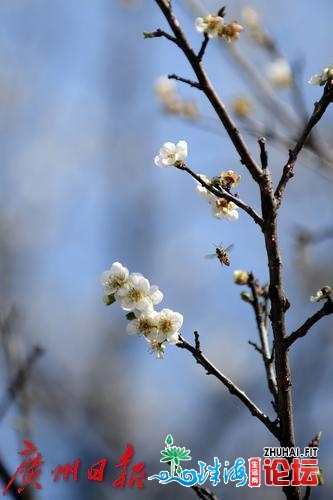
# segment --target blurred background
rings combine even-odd
[[[160,459],[166,436],[171,433],[175,444],[191,450],[193,468],[199,459],[212,465],[215,455],[223,462],[263,455],[263,447],[277,444],[259,422],[213,378],[208,376],[187,352],[169,345],[162,361],[147,353],[147,344],[141,338],[127,336],[125,315],[117,304],[106,308],[98,276],[115,261],[143,274],[164,292],[162,305],[184,314],[183,336],[192,343],[194,330],[199,330],[204,353],[274,419],[261,358],[247,340],[258,341],[252,309],[238,297],[242,289],[233,284],[233,269],[251,270],[264,284],[267,279],[267,266],[261,232],[244,212],[236,223],[212,218],[209,206],[196,194],[194,180],[176,169],[158,169],[152,161],[165,141],[187,140],[189,148],[188,166],[211,177],[231,168],[243,176],[237,189],[241,197],[260,211],[258,191],[202,95],[183,84],[177,84],[178,104],[172,110],[156,92],[156,80],[162,75],[175,73],[190,79],[193,75],[181,52],[164,39],[144,40],[142,32],[168,28],[154,1],[132,0],[59,1],[25,0],[0,1],[0,141],[2,156],[0,175],[0,304],[2,332],[0,426],[1,460],[12,476],[20,462],[24,438],[32,441],[43,455],[42,490],[32,490],[29,498],[48,499],[170,498],[193,499],[196,493],[185,488],[147,481],[144,489],[117,491],[111,486],[118,473],[115,465],[129,442],[135,449],[134,462],[144,461],[149,476],[163,469]],[[227,5],[226,20],[236,19],[247,28],[232,47],[213,39],[204,57],[208,73],[258,160],[257,137],[265,134],[274,182],[278,179],[289,149],[323,90],[306,84],[309,77],[331,63],[333,3],[323,0],[315,8],[309,0],[271,2],[234,0]],[[333,284],[332,243],[333,168],[332,117],[330,108],[314,133],[314,147],[302,153],[281,210],[280,233],[286,291],[291,305],[286,319],[289,333],[320,307],[308,300],[321,286]],[[312,494],[315,499],[331,498],[333,489],[332,368],[333,345],[332,320],[329,316],[316,325],[306,338],[297,342],[291,352],[297,445],[305,447],[318,431],[323,432],[319,455],[326,483]],[[200,7],[215,13],[222,5],[212,0],[201,2],[174,0],[174,7],[192,44],[199,48],[202,36],[193,29]],[[54,483],[50,472],[57,464],[72,463],[81,458],[80,480]],[[230,269],[203,258],[219,243],[234,244]],[[103,484],[87,482],[85,470],[101,458],[110,459]],[[282,499],[280,489],[264,487],[252,490],[246,486],[246,499]],[[245,490],[221,483],[213,490],[220,499],[237,500]],[[281,75],[281,66],[268,66],[279,58],[287,61]],[[245,7],[255,8],[261,20],[252,15]]]

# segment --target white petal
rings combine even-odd
[[[171,333],[167,336],[167,340],[170,344],[175,345],[178,341],[179,336],[179,332],[177,331]]]
[[[156,305],[160,303],[162,301],[163,297],[163,293],[159,290],[157,286],[155,286],[155,285],[151,287],[149,292],[150,298],[153,304]]]
[[[138,321],[136,320],[133,320],[129,321],[126,328],[127,332],[129,335],[138,334]]]
[[[309,84],[312,85],[320,85],[321,81],[321,75],[315,74],[316,75],[312,75],[308,81]]]
[[[156,157],[155,155],[154,161],[155,165],[159,167],[163,167],[165,166],[162,161],[161,157],[158,154]]]
[[[162,156],[166,156],[168,155],[176,152],[176,147],[174,143],[170,142],[166,142],[161,148],[160,151],[160,155]]]

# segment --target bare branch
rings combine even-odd
[[[277,411],[277,399],[278,395],[275,375],[272,362],[271,354],[268,341],[268,333],[264,321],[262,313],[262,309],[258,297],[257,288],[254,277],[250,272],[248,284],[251,290],[253,299],[251,303],[254,309],[257,327],[259,335],[261,348],[260,349],[265,368],[268,385],[270,391],[274,399],[274,407]]]
[[[11,404],[14,400],[16,396],[22,389],[25,385],[32,369],[35,363],[39,357],[43,354],[44,350],[43,348],[37,345],[32,350],[26,361],[25,365],[20,367],[17,372],[7,389],[5,393],[2,398],[0,405],[0,419],[1,421],[4,417]]]
[[[302,326],[285,338],[285,348],[287,349],[298,339],[305,336],[313,325],[314,325],[322,318],[333,313],[333,303],[331,299],[328,299],[324,304],[321,309],[305,321]]]
[[[267,415],[259,409],[247,395],[220,371],[202,354],[201,350],[197,350],[196,347],[190,344],[181,336],[179,336],[179,342],[177,343],[177,347],[188,350],[199,364],[204,367],[208,375],[213,375],[225,385],[231,394],[235,395],[249,410],[251,414],[260,420],[278,440],[280,436],[279,429],[277,424],[269,419]]]
[[[170,79],[174,79],[181,82],[185,83],[191,86],[199,89],[202,90],[200,83],[193,81],[193,80],[181,77],[175,74],[171,74],[167,76]]]
[[[197,55],[198,60],[200,61],[202,60],[205,53],[205,51],[209,41],[209,38],[207,34],[205,32],[204,37],[204,39],[202,43],[201,47]]]
[[[259,139],[258,142],[260,149],[260,156],[262,168],[263,170],[267,169],[268,163],[268,157],[266,149],[266,139],[263,137]]]
[[[322,117],[333,99],[333,83],[330,79],[325,86],[323,94],[319,102],[315,103],[314,110],[294,148],[289,151],[289,157],[288,161],[284,167],[283,172],[275,192],[275,196],[278,206],[280,205],[287,184],[290,178],[292,178],[294,174],[294,168],[299,155],[309,137],[312,130]]]

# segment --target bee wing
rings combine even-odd
[[[233,247],[234,249],[234,244],[232,244],[228,246],[225,250],[225,252],[229,252],[232,251]]]
[[[205,258],[208,259],[213,259],[217,257],[216,254],[217,253],[213,253],[205,255]]]

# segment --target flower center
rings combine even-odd
[[[143,295],[141,291],[139,289],[135,288],[131,288],[128,293],[128,297],[131,302],[137,302],[141,299]]]
[[[172,321],[168,318],[164,318],[160,320],[159,325],[159,329],[164,332],[169,332],[172,328]]]

